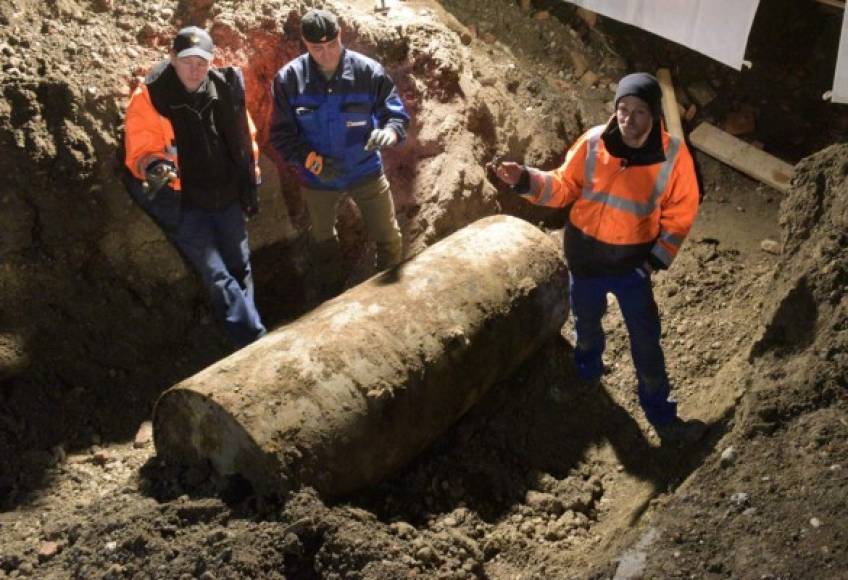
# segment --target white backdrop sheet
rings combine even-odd
[[[834,82],[833,93],[831,98],[832,102],[841,103],[848,103],[848,10],[844,10],[843,19]]]
[[[571,3],[603,15],[638,27],[693,49],[738,70],[742,68],[746,45],[759,0],[565,0]],[[844,10],[843,19],[831,99],[834,103],[848,103],[848,10]]]
[[[611,18],[636,26],[693,49],[736,69],[741,70],[748,36],[760,0],[566,0],[572,3]]]

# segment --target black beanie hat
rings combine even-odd
[[[647,73],[634,73],[624,77],[619,81],[617,90],[615,96],[615,105],[617,106],[620,99],[626,96],[636,96],[645,102],[649,107],[655,122],[660,119],[661,109],[661,99],[662,93],[659,83],[655,77]]]
[[[323,43],[335,39],[339,32],[338,20],[335,15],[327,11],[319,9],[312,9],[303,16],[301,22],[301,33],[303,38],[307,41],[313,43]]]

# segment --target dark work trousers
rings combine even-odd
[[[240,348],[263,336],[266,331],[254,302],[254,289],[249,258],[249,247],[245,219],[239,202],[235,201],[223,210],[211,211],[193,208],[180,208],[178,195],[168,187],[164,187],[152,201],[144,196],[140,188],[130,187],[130,193],[161,227],[168,237],[200,276],[203,285],[208,295],[213,313],[223,324],[231,341]]]
[[[602,357],[605,346],[605,338],[601,322],[607,308],[607,294],[611,293],[616,297],[629,334],[631,353],[637,376],[639,400],[648,421],[654,425],[665,425],[675,419],[677,403],[670,398],[670,385],[665,366],[664,356],[660,342],[661,328],[658,310],[653,294],[650,276],[643,276],[635,270],[631,273],[615,276],[581,277],[570,275],[570,303],[576,331],[575,360],[578,373],[582,379],[591,381],[600,378],[603,372]]]

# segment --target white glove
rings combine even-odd
[[[395,145],[398,140],[397,132],[389,128],[384,128],[382,129],[374,129],[371,133],[368,141],[365,146],[365,150],[370,151],[378,150]]]

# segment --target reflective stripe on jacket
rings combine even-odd
[[[367,177],[378,175],[382,170],[381,154],[376,151],[366,151],[364,147],[373,129],[389,127],[397,133],[399,143],[405,138],[409,117],[392,81],[378,62],[352,50],[344,49],[338,71],[332,79],[327,80],[307,52],[289,63],[278,72],[272,84],[273,108],[270,130],[270,142],[283,158],[296,166],[302,181],[308,188],[338,190],[343,189]],[[311,150],[332,160],[340,176],[331,182],[320,181],[303,167]]]
[[[644,165],[627,165],[626,161],[612,155],[606,149],[602,135],[607,125],[591,128],[569,149],[562,167],[550,172],[529,168],[530,188],[527,198],[533,203],[551,207],[571,206],[566,234],[566,255],[572,271],[578,275],[602,275],[623,273],[643,264],[647,260],[656,268],[667,268],[674,259],[696,216],[699,204],[699,193],[693,161],[685,143],[662,131],[661,138],[666,161]]]
[[[144,169],[155,159],[167,159],[173,162],[179,167],[179,155],[173,126],[170,120],[158,112],[151,97],[148,85],[156,79],[163,68],[161,63],[145,81],[138,86],[130,97],[125,120],[125,164],[133,176],[141,180],[145,179]],[[250,150],[248,163],[251,175],[249,179],[254,188],[261,182],[258,162],[259,158],[259,150],[256,140],[256,128],[245,105],[244,86],[240,71],[233,69],[232,77],[240,80],[229,82],[240,86],[231,87],[231,91],[238,102],[238,107],[244,110],[246,122]],[[180,179],[170,184],[173,189],[181,189]]]

